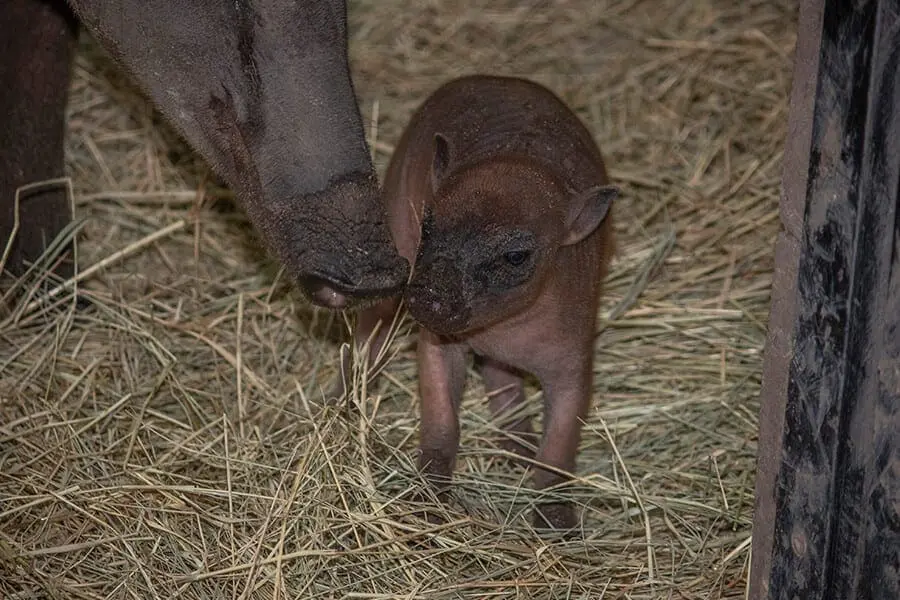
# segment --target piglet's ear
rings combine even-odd
[[[614,186],[607,185],[593,187],[578,194],[570,203],[570,210],[566,223],[566,229],[562,245],[570,245],[581,241],[593,232],[602,222],[608,213],[612,203],[619,196],[619,189]]]
[[[433,153],[431,174],[432,192],[436,192],[447,171],[450,162],[451,154],[450,144],[444,136],[439,133],[435,133],[433,141]]]

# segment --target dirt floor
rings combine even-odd
[[[797,9],[794,0],[611,0],[501,1],[350,0],[351,63],[380,174],[411,111],[443,81],[474,71],[525,76],[546,84],[572,106],[596,134],[613,179],[624,191],[615,211],[619,248],[607,284],[596,347],[594,406],[585,428],[576,480],[565,492],[578,500],[583,520],[580,533],[568,541],[540,538],[527,525],[534,494],[526,472],[499,461],[480,378],[473,371],[462,409],[462,443],[453,502],[444,525],[431,525],[415,516],[417,407],[414,334],[399,334],[386,375],[347,411],[322,405],[322,390],[334,377],[346,325],[340,316],[312,309],[279,275],[226,193],[198,194],[210,173],[86,35],[77,60],[70,104],[67,164],[79,218],[85,219],[78,247],[86,309],[75,310],[69,293],[49,305],[30,295],[0,322],[0,598],[57,598],[548,598],[711,599],[744,597],[749,563],[761,357],[765,336]],[[540,389],[531,386],[531,413],[540,421]]]

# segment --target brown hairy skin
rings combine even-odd
[[[356,302],[397,293],[408,278],[409,266],[392,245],[350,76],[347,53],[346,5],[344,0],[194,0],[187,2],[132,0],[71,0],[70,4],[81,23],[131,76],[165,117],[235,193],[266,244],[316,304],[342,309]],[[37,170],[60,171],[63,105],[55,99],[67,86],[69,53],[59,49],[44,53],[45,43],[29,31],[35,21],[49,23],[68,10],[64,0],[6,0],[16,8],[2,7],[5,43],[21,49],[18,65],[2,54],[0,72],[15,91],[27,85],[18,67],[35,60],[57,76],[44,82],[51,106],[35,100],[22,116],[47,135],[35,139],[21,135],[11,138],[12,152],[36,154]],[[32,181],[31,174],[0,174],[0,204],[6,210],[15,187]],[[39,236],[38,225],[27,225],[17,235],[27,255]],[[58,207],[46,219],[67,220]],[[28,46],[33,46],[38,59],[28,59]]]
[[[445,488],[452,475],[459,442],[458,410],[465,383],[465,359],[469,350],[478,355],[493,414],[499,419],[524,401],[522,374],[533,373],[541,383],[544,399],[544,429],[535,459],[570,474],[575,468],[581,425],[591,403],[593,348],[600,291],[613,250],[611,204],[618,192],[609,184],[601,153],[587,128],[553,93],[538,84],[512,77],[471,76],[454,80],[441,87],[415,112],[392,158],[383,188],[389,224],[399,251],[414,267],[403,297],[412,316],[421,325],[418,348],[421,406],[420,466],[435,484]],[[380,320],[384,320],[370,347],[370,361],[384,342],[387,324],[401,301],[397,296],[361,313],[355,337],[361,347]],[[537,527],[572,528],[577,520],[570,502],[540,506],[533,519]],[[503,447],[529,457],[533,451],[516,441],[532,434],[531,423],[522,418],[505,426],[511,435]],[[534,483],[539,490],[562,482],[565,477],[548,469],[535,468]],[[531,250],[531,258],[521,258],[522,249]]]

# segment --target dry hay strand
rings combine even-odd
[[[0,595],[6,598],[688,598],[743,598],[751,527],[759,385],[796,14],[794,1],[561,0],[554,2],[413,2],[351,1],[351,59],[364,116],[377,112],[371,139],[381,170],[412,109],[448,77],[479,71],[529,76],[557,90],[595,132],[623,196],[616,209],[619,249],[607,285],[597,340],[595,402],[584,433],[576,479],[564,490],[584,509],[583,527],[571,541],[540,537],[528,527],[529,508],[537,498],[524,469],[503,465],[479,378],[473,373],[461,410],[462,439],[454,497],[440,526],[417,517],[415,461],[417,397],[413,339],[408,318],[401,323],[384,376],[363,389],[364,373],[346,405],[325,406],[321,390],[335,375],[346,328],[341,316],[310,309],[259,250],[244,217],[197,159],[87,38],[78,53],[68,117],[67,165],[82,230],[79,247],[80,279],[46,302],[36,277],[24,282],[25,298],[0,322]],[[531,385],[528,411],[540,420],[539,390]],[[73,289],[90,305],[76,311]]]

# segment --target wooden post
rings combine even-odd
[[[801,600],[900,599],[900,196],[900,0],[802,0],[793,92],[784,165],[781,213],[783,228],[776,245],[776,269],[764,366],[750,596],[754,600],[772,599]]]

